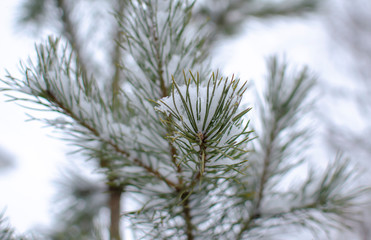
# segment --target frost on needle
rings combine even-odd
[[[241,163],[240,159],[235,159],[243,154],[245,146],[240,146],[246,143],[249,138],[250,131],[247,131],[248,123],[244,119],[245,115],[251,108],[241,109],[240,105],[242,97],[247,87],[245,82],[241,82],[237,79],[219,77],[218,74],[212,74],[208,81],[201,81],[198,73],[195,77],[190,71],[190,78],[184,74],[184,85],[179,86],[174,79],[171,95],[158,101],[158,105],[155,109],[165,114],[167,118],[163,120],[172,130],[172,134],[170,137],[180,148],[185,155],[187,159],[196,162],[202,160],[204,167],[211,166],[232,165]]]

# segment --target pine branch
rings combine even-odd
[[[112,58],[111,63],[114,67],[114,74],[111,83],[112,101],[113,105],[116,108],[120,107],[121,104],[119,97],[123,80],[123,73],[121,65],[121,62],[123,58],[123,51],[120,46],[120,44],[123,40],[121,27],[120,27],[118,23],[117,26],[115,30],[113,46],[114,46],[114,50],[112,54]],[[120,16],[120,18],[121,18],[127,4],[126,5],[126,0],[117,0],[117,9],[118,9],[116,14]]]
[[[238,33],[239,27],[251,17],[256,17],[262,19],[264,19],[285,16],[299,16],[313,12],[317,9],[321,2],[317,0],[282,1],[278,2],[274,1],[266,1],[262,2],[257,0],[246,1],[242,0],[218,1],[213,0],[211,1],[201,1],[197,11],[195,21],[199,21],[200,19],[208,19],[214,24],[210,24],[216,36],[223,34],[228,35],[234,35]]]
[[[239,80],[218,78],[218,75],[213,74],[205,87],[201,85],[199,76],[195,77],[192,74],[188,80],[184,74],[185,86],[179,86],[173,81],[174,86],[171,96],[164,98],[159,101],[159,106],[155,108],[171,118],[169,122],[164,122],[167,126],[172,128],[175,135],[171,137],[184,156],[180,163],[188,169],[191,165],[197,166],[197,172],[196,179],[202,177],[207,168],[222,168],[229,165],[225,158],[231,159],[230,165],[238,165],[244,163],[235,158],[241,155],[241,150],[237,150],[239,146],[246,143],[249,133],[247,130],[247,125],[243,125],[241,119],[250,109],[244,109],[240,110],[238,107],[245,89],[245,84],[239,85]],[[219,159],[223,159],[223,163],[217,164]]]
[[[301,112],[305,100],[313,85],[313,79],[308,78],[307,70],[305,69],[295,77],[294,82],[290,83],[287,76],[287,68],[286,64],[279,64],[277,58],[273,58],[269,60],[269,68],[270,74],[267,80],[267,91],[260,107],[262,122],[262,126],[265,130],[259,138],[258,156],[262,159],[262,164],[256,184],[257,184],[256,193],[249,216],[243,223],[241,228],[236,238],[241,240],[244,235],[261,216],[262,213],[261,204],[267,193],[269,197],[269,189],[268,184],[274,176],[279,176],[280,168],[289,156],[290,146],[296,146],[295,151],[300,151],[298,147],[301,141],[306,138],[304,130],[297,133],[295,127],[298,119],[297,115]],[[286,132],[287,138],[283,138],[283,132]]]
[[[86,239],[104,239],[96,237],[96,233],[102,230],[101,226],[97,227],[96,222],[102,209],[107,206],[108,195],[106,185],[99,181],[90,179],[83,175],[79,169],[74,168],[70,168],[56,181],[59,194],[55,197],[56,220],[52,229],[47,231],[43,239],[53,239],[60,240],[73,238]]]
[[[104,137],[111,135],[99,129],[96,124],[105,119],[95,120],[84,111],[88,106],[93,112],[93,116],[98,116],[103,113],[109,115],[109,107],[104,98],[100,96],[99,91],[92,80],[88,79],[80,68],[75,71],[77,82],[71,82],[70,76],[66,79],[58,79],[65,77],[58,75],[64,73],[70,75],[75,70],[71,69],[71,58],[64,58],[67,56],[73,56],[64,51],[62,57],[65,61],[61,63],[57,62],[59,58],[58,40],[49,39],[49,46],[41,46],[38,48],[39,56],[39,61],[38,66],[25,69],[26,81],[18,80],[8,75],[8,81],[1,80],[11,88],[0,90],[4,91],[8,90],[17,91],[29,95],[30,99],[22,99],[45,107],[50,111],[54,111],[69,117],[81,128],[75,128],[72,124],[71,133],[76,132],[73,136],[78,138],[82,137],[85,138],[84,134],[91,137],[90,140],[97,140],[112,147],[119,155],[123,156],[136,165],[141,167],[157,178],[165,182],[170,186],[176,189],[178,188],[177,184],[168,179],[159,172],[136,157],[132,157],[132,154],[120,147],[118,143],[109,138]],[[55,68],[60,69],[56,74],[56,78],[50,75],[50,70]],[[76,102],[85,106],[77,109]],[[65,129],[68,125],[63,125],[61,129]],[[77,91],[76,95],[70,95],[75,91]],[[71,92],[63,92],[65,91],[73,91]],[[72,89],[66,89],[67,87]]]
[[[1,213],[0,216],[0,238],[6,240],[13,240],[14,230],[10,228],[11,227],[5,225],[4,213]]]
[[[151,32],[154,43],[156,64],[157,70],[157,74],[159,77],[161,93],[161,98],[167,97],[170,92],[165,82],[164,73],[164,67],[163,58],[161,54],[161,42],[159,42],[159,32],[157,20],[154,12],[150,10],[150,17],[153,28]],[[182,199],[183,216],[185,221],[186,229],[187,240],[194,240],[194,227],[192,222],[192,218],[189,200],[189,195]],[[176,189],[177,192],[184,196],[184,193],[188,191],[184,186],[183,183],[182,169],[181,165],[177,163],[178,154],[176,149],[171,139],[168,138],[169,147],[170,151],[170,155],[172,162],[177,168],[177,175],[179,186],[182,186],[182,189]],[[175,132],[167,125],[167,136],[172,136]],[[170,115],[167,119],[167,121],[172,121],[172,117]]]
[[[15,234],[15,230],[7,223],[7,219],[4,216],[5,211],[1,212],[0,213],[0,239],[3,240],[31,240],[34,238],[28,238],[24,236],[20,236]]]
[[[88,69],[83,55],[81,46],[80,42],[77,36],[76,31],[76,23],[72,21],[71,16],[71,12],[70,8],[66,2],[66,0],[56,0],[57,7],[60,9],[61,15],[61,19],[63,23],[63,30],[64,34],[68,40],[68,41],[76,53],[76,55],[82,68],[85,72],[90,69]]]
[[[144,94],[153,99],[169,96],[171,86],[169,80],[172,74],[178,75],[185,68],[191,68],[198,62],[202,61],[203,44],[201,41],[202,37],[187,36],[188,24],[193,4],[193,1],[184,3],[180,1],[161,2],[149,1],[141,1],[145,8],[138,8],[135,1],[130,1],[128,10],[126,16],[119,19],[125,32],[128,45],[123,47],[135,60],[140,70],[146,78],[151,80],[149,87],[145,81],[139,82],[135,79],[131,80],[129,76],[129,82],[135,86],[136,91],[146,91],[151,88],[152,93],[138,93],[139,96]],[[178,160],[179,153],[171,138],[167,138],[168,151],[170,159],[170,163],[174,168],[178,186],[173,192],[181,199],[182,214],[180,215],[185,219],[186,225],[186,234],[190,240],[194,238],[192,216],[188,198],[192,195],[187,185],[189,173],[183,171],[183,167]],[[170,126],[166,125],[162,137],[174,135],[174,131]],[[166,121],[172,121],[172,116],[166,116]],[[196,50],[199,56],[195,58]]]
[[[301,159],[304,153],[305,142],[308,142],[308,130],[301,125],[299,129],[299,116],[303,119],[303,112],[307,112],[312,105],[308,99],[313,85],[313,80],[305,69],[292,77],[288,75],[288,68],[286,64],[279,64],[277,57],[269,60],[269,76],[267,80],[265,99],[260,101],[261,128],[265,130],[259,135],[256,152],[250,155],[251,168],[240,181],[249,185],[237,187],[236,193],[240,194],[241,202],[236,203],[237,208],[242,212],[239,231],[236,235],[236,239],[253,238],[261,235],[265,236],[271,233],[275,235],[283,227],[289,225],[301,227],[311,230],[313,235],[326,234],[329,229],[336,228],[349,227],[348,223],[343,222],[345,218],[351,221],[356,220],[349,213],[354,212],[360,200],[360,196],[367,190],[363,188],[354,188],[350,191],[344,189],[352,188],[348,184],[357,174],[347,161],[338,158],[323,172],[315,174],[310,171],[307,178],[299,187],[283,192],[276,192],[272,189],[280,183],[285,175],[293,171],[303,162]],[[273,207],[278,200],[284,208]],[[276,233],[273,228],[279,229]]]
[[[45,11],[47,8],[47,1],[45,0],[32,0],[28,1],[24,1],[20,8],[22,13],[19,17],[18,22],[19,20],[20,24],[25,24],[29,23],[29,22],[38,24],[42,24],[42,23],[44,19]]]
[[[182,79],[182,71],[196,68],[203,77],[204,75],[203,62],[207,56],[207,41],[202,27],[195,27],[199,33],[195,36],[193,26],[189,25],[191,17],[194,1],[187,1],[184,3],[180,1],[174,1],[168,2],[147,0],[141,2],[145,8],[138,8],[135,1],[130,0],[124,17],[117,16],[118,20],[122,27],[126,42],[126,45],[122,45],[123,50],[134,59],[135,63],[128,71],[135,69],[137,70],[136,74],[127,76],[127,80],[136,88],[142,90],[149,99],[156,100],[169,94],[167,90],[171,89],[171,76],[174,75],[174,79]],[[137,81],[137,77],[142,77],[151,81]]]
[[[249,153],[248,145],[252,138],[246,117],[251,109],[240,105],[247,88],[246,83],[234,78],[225,78],[216,73],[206,77],[210,70],[204,68],[208,41],[203,29],[190,24],[195,1],[135,0],[115,2],[120,4],[116,14],[118,25],[113,34],[117,43],[112,49],[116,52],[107,59],[113,70],[109,75],[110,81],[103,88],[87,71],[73,42],[77,40],[77,30],[72,27],[71,9],[63,0],[58,2],[68,40],[72,45],[61,46],[60,41],[50,38],[48,44],[37,46],[37,62],[22,63],[24,79],[17,79],[10,75],[3,81],[8,87],[0,90],[10,92],[10,99],[25,105],[60,114],[63,118],[53,118],[41,119],[46,123],[64,132],[68,140],[91,159],[98,160],[98,169],[104,173],[109,199],[105,204],[111,208],[110,239],[121,239],[119,225],[121,213],[120,200],[123,192],[138,203],[138,209],[122,214],[130,217],[133,231],[140,237],[151,239],[233,239],[252,238],[270,233],[272,229],[287,224],[295,226],[301,224],[310,230],[327,229],[320,224],[338,228],[340,219],[349,215],[363,190],[351,188],[347,191],[346,181],[352,178],[346,163],[333,165],[324,173],[314,177],[310,174],[297,189],[282,191],[276,189],[286,176],[304,161],[303,149],[308,141],[307,135],[309,131],[299,121],[311,106],[308,102],[308,97],[313,85],[313,79],[305,68],[293,76],[287,75],[287,64],[280,64],[275,57],[270,61],[266,92],[261,102],[259,111],[261,122],[255,151]],[[276,200],[288,204],[280,207],[274,205]],[[233,9],[233,3],[242,3],[236,0],[225,4]],[[88,236],[95,236],[95,232],[89,230]],[[23,93],[25,97],[19,97],[18,93]]]
[[[198,214],[191,216],[189,206],[191,202],[198,198],[201,191],[211,191],[203,189],[209,186],[219,178],[228,176],[232,181],[234,177],[227,173],[245,162],[237,159],[245,152],[241,149],[238,149],[240,145],[246,145],[249,133],[246,126],[243,125],[241,119],[250,109],[239,109],[239,102],[245,90],[245,84],[240,84],[238,80],[218,78],[218,75],[212,75],[208,83],[202,84],[197,74],[197,78],[190,73],[189,80],[184,73],[185,86],[178,86],[175,80],[173,80],[174,87],[170,96],[160,100],[157,109],[165,114],[167,120],[163,122],[171,129],[173,134],[170,137],[179,150],[179,163],[184,169],[193,173],[191,180],[186,187],[182,189],[181,202],[185,218],[187,236],[190,239],[200,235],[199,230],[196,235],[191,235],[193,226],[194,217],[201,218]]]
[[[154,176],[164,181],[170,186],[176,189],[178,189],[178,185],[169,180],[156,170],[153,169],[149,166],[143,163],[140,159],[131,157],[131,154],[126,151],[121,149],[118,145],[110,140],[105,139],[101,139],[101,142],[106,143],[113,147],[114,150],[118,153],[119,153],[128,158],[134,163],[141,167],[150,173]],[[76,121],[79,125],[85,128],[98,138],[102,138],[100,134],[94,127],[90,125],[82,119],[77,116],[67,107],[66,107],[60,102],[57,99],[52,93],[47,91],[46,94],[46,99],[53,103],[61,109],[64,114],[70,117]]]

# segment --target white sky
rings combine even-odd
[[[5,208],[11,224],[21,232],[50,223],[51,217],[52,199],[54,189],[52,181],[56,179],[59,167],[65,162],[67,149],[65,142],[46,136],[51,134],[51,129],[41,128],[42,124],[35,122],[25,122],[26,116],[23,109],[13,103],[4,103],[5,97],[0,93],[0,150],[4,150],[16,160],[16,167],[7,171],[0,171],[0,211]],[[325,31],[319,20],[310,19],[292,22],[284,20],[262,23],[252,21],[246,28],[245,34],[235,39],[225,41],[222,47],[216,50],[215,66],[221,66],[228,74],[236,73],[243,79],[258,79],[262,77],[265,71],[265,59],[272,54],[277,53],[281,54],[285,53],[288,60],[298,64],[308,64],[323,78],[342,78],[333,65],[329,64],[331,58],[329,57]],[[17,73],[17,65],[20,59],[24,59],[33,52],[34,40],[25,36],[15,30],[14,18],[19,0],[0,0],[0,79],[5,75],[5,67],[12,73]]]
[[[54,190],[52,180],[57,174],[58,162],[63,161],[65,157],[63,147],[65,143],[47,136],[51,132],[50,129],[41,128],[41,124],[37,122],[24,122],[27,118],[22,108],[12,103],[4,103],[6,99],[2,93],[0,95],[0,151],[4,150],[9,155],[15,160],[15,164],[14,168],[7,171],[0,171],[0,212],[5,209],[5,214],[13,225],[21,232],[48,223],[50,216],[49,214],[51,199]],[[5,75],[5,69],[12,73],[18,73],[18,64],[20,59],[24,59],[33,51],[34,45],[34,39],[27,38],[16,30],[14,21],[17,5],[21,1],[3,0],[0,3],[0,76],[2,79]]]

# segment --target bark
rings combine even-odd
[[[109,186],[109,199],[110,219],[110,240],[122,240],[120,232],[120,224],[121,204],[122,188],[120,187],[111,186],[110,188]]]

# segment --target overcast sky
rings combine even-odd
[[[51,198],[54,190],[52,180],[56,175],[58,171],[58,162],[62,161],[65,157],[64,143],[60,141],[47,136],[51,133],[51,129],[41,128],[41,124],[37,122],[24,122],[27,118],[23,109],[13,103],[5,103],[6,98],[1,92],[0,97],[0,151],[6,152],[14,161],[14,166],[10,169],[0,171],[0,213],[5,209],[5,214],[13,225],[21,232],[25,231],[31,228],[49,223],[50,214],[49,214]],[[0,5],[0,78],[5,77],[5,69],[12,73],[18,74],[18,65],[20,59],[26,59],[28,55],[32,53],[34,48],[34,39],[26,37],[26,35],[21,33],[21,29],[15,28],[16,7],[20,1],[16,0],[1,0]]]

